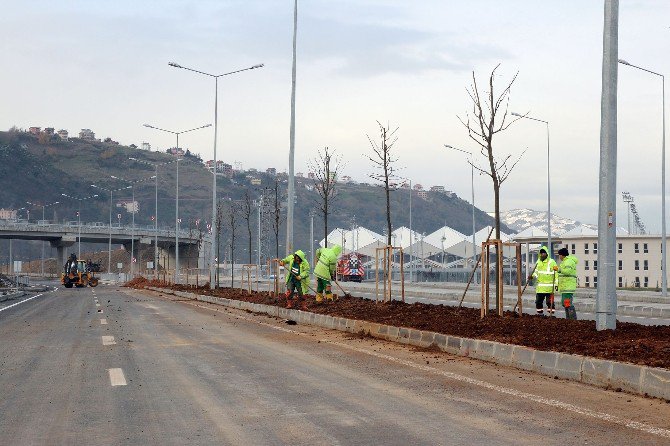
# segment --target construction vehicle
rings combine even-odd
[[[336,272],[338,281],[346,282],[350,281],[355,282],[361,282],[365,273],[363,264],[356,253],[345,254],[338,262]]]
[[[94,273],[89,266],[89,262],[82,260],[74,260],[76,261],[66,263],[63,273],[61,275],[61,282],[65,288],[71,288],[74,286],[80,288],[88,286],[95,287],[98,285],[98,278],[96,278]]]

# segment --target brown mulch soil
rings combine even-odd
[[[616,330],[596,331],[594,321],[573,321],[556,318],[543,318],[525,315],[519,318],[507,311],[503,317],[495,315],[481,319],[479,309],[462,308],[420,303],[409,304],[398,302],[384,304],[356,297],[341,297],[336,302],[316,304],[313,299],[308,299],[308,307],[310,312],[436,332],[463,337],[482,339],[525,346],[535,349],[568,353],[670,369],[670,326],[646,326],[634,323],[618,322]],[[282,296],[274,299],[265,292],[249,294],[239,289],[221,288],[213,291],[208,289],[208,284],[199,288],[181,285],[167,286],[160,282],[137,278],[125,285],[136,288],[148,286],[161,287],[269,305],[286,306],[286,299]]]

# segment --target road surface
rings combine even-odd
[[[183,444],[274,445],[475,445],[670,444],[670,404],[547,377],[437,352],[301,325],[288,325],[280,320],[213,305],[109,286],[92,289],[59,289],[0,309],[0,444],[78,444],[179,445]]]

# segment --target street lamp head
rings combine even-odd
[[[183,68],[182,66],[174,62],[169,62],[168,65],[176,68]]]
[[[625,65],[630,65],[630,63],[625,60],[621,59],[618,59],[618,62]]]
[[[446,144],[443,146],[450,149],[455,149],[453,146]]]
[[[522,115],[518,113],[514,112],[511,112],[512,117],[513,116],[522,117]]]
[[[251,69],[255,69],[264,67],[264,64],[259,64],[252,66]]]
[[[148,124],[144,123],[146,124],[143,124],[144,127],[153,128],[154,128],[152,125]]]

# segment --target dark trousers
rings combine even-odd
[[[292,299],[295,291],[296,292],[297,291],[299,301],[300,300],[304,299],[304,297],[302,291],[302,286],[301,282],[294,278],[291,278],[291,279],[288,284],[288,291],[289,293],[287,297],[288,299]]]
[[[549,313],[553,313],[555,309],[555,304],[552,300],[552,293],[537,293],[535,302],[536,304],[536,310],[539,315],[544,313],[543,307],[546,300],[546,305],[548,309]]]

